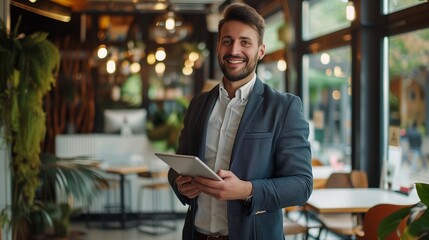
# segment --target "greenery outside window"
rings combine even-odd
[[[351,22],[347,20],[346,15],[346,8],[348,1],[346,0],[307,0],[302,2],[303,15],[302,13],[303,19],[302,20],[303,24],[302,28],[303,35],[303,39],[307,40],[311,39],[330,33],[343,29],[347,28],[351,26]]]

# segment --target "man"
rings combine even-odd
[[[418,128],[418,124],[416,120],[415,120],[409,128],[407,129],[406,134],[409,144],[409,152],[411,156],[411,163],[412,171],[418,171],[420,167],[419,162],[420,160],[422,164],[421,168],[426,168],[427,166],[426,160],[423,155],[421,147],[422,145],[423,140],[422,139],[422,135]]]
[[[236,3],[229,6],[224,13],[224,19],[219,22],[219,35],[217,49],[217,57],[224,76],[220,84],[210,91],[197,96],[191,102],[184,117],[184,125],[179,140],[178,153],[198,156],[224,180],[219,181],[198,177],[181,176],[173,170],[169,170],[169,181],[181,202],[189,205],[183,232],[183,240],[213,239],[246,240],[256,239],[283,240],[283,207],[298,205],[306,202],[312,191],[312,178],[310,145],[307,140],[309,131],[308,124],[304,119],[302,111],[302,103],[298,97],[274,90],[257,78],[255,71],[258,61],[265,55],[265,46],[263,40],[265,25],[263,18],[252,8],[244,4]]]

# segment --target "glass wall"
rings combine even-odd
[[[312,143],[313,157],[320,159],[323,163],[338,168],[350,166],[368,171],[370,186],[378,186],[380,179],[384,183],[389,182],[396,191],[401,186],[409,186],[416,181],[429,182],[429,120],[426,116],[429,109],[429,34],[427,18],[428,5],[427,1],[411,0],[390,0],[376,1],[372,4],[360,1],[356,10],[359,18],[354,20],[353,27],[346,17],[346,7],[352,4],[346,0],[302,0],[302,31],[298,53],[302,61],[302,71],[304,111],[311,125],[310,139]],[[366,25],[368,21],[380,27],[376,33]],[[353,89],[357,94],[352,98],[351,92],[352,83],[351,74],[353,65],[353,84],[359,89]],[[363,15],[358,11],[369,11]],[[352,123],[355,128],[352,137]],[[380,13],[371,10],[379,9]],[[384,41],[379,43],[380,36]],[[380,58],[381,52],[385,58]]]
[[[303,98],[305,115],[310,123],[310,136],[313,158],[321,161],[324,165],[329,166],[337,170],[351,169],[351,128],[352,124],[351,113],[351,50],[349,42],[340,42],[335,40],[337,46],[324,46],[318,42],[318,37],[327,38],[339,38],[335,34],[340,30],[350,28],[351,22],[346,19],[346,8],[348,1],[338,0],[310,0],[302,2],[302,36],[303,40],[315,39],[313,45],[318,45],[316,49],[310,46],[311,52],[304,52],[302,59],[303,91]]]
[[[396,189],[402,186],[408,186],[415,182],[429,182],[429,134],[428,130],[429,124],[429,118],[427,118],[429,103],[429,29],[425,29],[397,35],[388,38],[388,57],[389,103],[389,125],[390,133],[389,140],[388,180],[392,181],[392,188]],[[395,141],[397,135],[399,141]]]
[[[307,104],[305,107],[311,126],[311,132],[310,137],[313,153],[313,157],[322,161],[325,165],[329,165],[337,169],[341,169],[345,167],[349,168],[351,163],[350,155],[351,153],[351,87],[351,51],[350,47],[346,46],[313,54],[304,55],[303,62],[303,78],[305,86],[304,103]]]

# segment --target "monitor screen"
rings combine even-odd
[[[147,113],[145,109],[106,109],[104,112],[104,133],[121,133],[125,129],[133,134],[140,133],[144,133],[146,128]]]

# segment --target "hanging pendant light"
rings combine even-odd
[[[180,41],[186,38],[192,31],[192,27],[185,24],[180,16],[171,10],[159,16],[155,19],[154,23],[150,28],[149,36],[158,44],[175,43]]]

